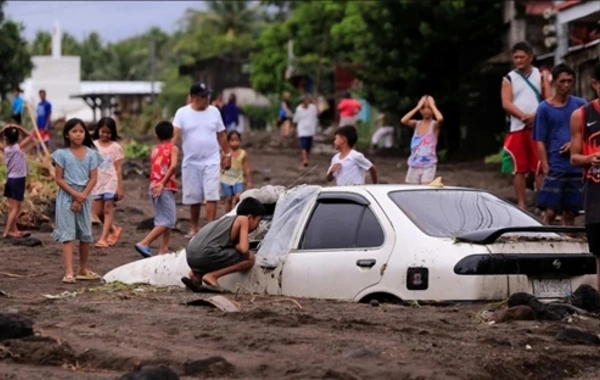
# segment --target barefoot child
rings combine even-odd
[[[244,190],[244,181],[245,179],[246,189],[252,188],[251,173],[247,152],[240,148],[241,140],[241,135],[236,131],[232,131],[228,133],[228,141],[231,148],[232,159],[230,170],[224,170],[221,176],[221,187],[222,195],[225,199],[225,213],[230,212],[235,205],[239,202],[240,195]]]
[[[225,216],[203,227],[190,242],[186,250],[187,262],[191,269],[189,277],[182,278],[182,282],[191,290],[197,292],[200,285],[218,290],[218,279],[225,275],[250,269],[255,263],[255,254],[249,250],[249,234],[257,228],[260,221],[266,212],[264,205],[254,198],[246,198],[240,202],[236,210],[237,215]]]
[[[440,127],[443,121],[443,116],[437,108],[434,100],[431,96],[425,95],[421,99],[416,107],[405,115],[401,120],[402,124],[414,129],[414,133],[411,142],[411,154],[408,160],[409,167],[405,181],[407,184],[427,184],[433,181],[436,173],[437,157],[436,149]],[[411,119],[418,111],[422,116],[424,120]]]
[[[97,183],[92,192],[93,202],[93,211],[103,223],[103,230],[100,238],[95,245],[96,248],[106,248],[115,245],[123,229],[113,224],[114,216],[114,203],[123,198],[122,161],[124,157],[123,151],[120,145],[116,142],[119,138],[117,133],[115,121],[109,117],[103,117],[98,123],[94,132],[94,143],[103,160],[98,169],[98,178]]]
[[[4,153],[4,157],[7,169],[7,178],[4,191],[4,196],[8,198],[9,206],[9,212],[3,236],[5,238],[16,238],[29,236],[29,234],[22,232],[17,229],[17,220],[20,210],[21,204],[24,199],[26,180],[28,172],[28,167],[26,157],[23,151],[32,140],[31,134],[19,126],[10,124],[0,132],[4,139],[4,143],[0,142],[0,148]],[[24,138],[19,142],[20,134],[23,134]]]
[[[65,147],[55,151],[52,156],[56,169],[55,179],[59,188],[56,200],[56,228],[52,235],[55,240],[62,243],[63,255],[65,267],[65,275],[62,281],[67,284],[73,284],[78,280],[96,280],[101,278],[86,266],[92,240],[91,203],[89,196],[97,181],[98,168],[102,162],[102,158],[95,149],[92,138],[83,121],[74,117],[65,123],[63,134]],[[79,240],[79,274],[75,277],[72,263],[73,257],[73,240]]]
[[[150,196],[152,200],[154,212],[154,227],[143,240],[134,245],[136,251],[146,258],[152,256],[150,245],[158,238],[162,236],[159,254],[164,254],[168,252],[169,246],[170,230],[175,228],[176,222],[176,209],[175,194],[177,191],[177,185],[175,181],[175,174],[177,166],[179,154],[179,150],[172,142],[174,134],[174,128],[172,123],[168,121],[160,121],[155,128],[155,133],[160,143],[152,149],[151,156],[150,191]]]
[[[336,180],[337,186],[354,185],[363,185],[365,182],[365,173],[369,171],[373,183],[377,184],[377,171],[374,165],[360,153],[353,149],[358,139],[356,128],[352,126],[344,126],[339,128],[335,133],[334,146],[339,152],[332,158],[331,165],[327,173],[327,180],[330,181]]]

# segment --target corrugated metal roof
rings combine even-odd
[[[73,96],[90,94],[99,95],[118,95],[122,94],[125,95],[138,94],[143,95],[152,93],[152,85],[150,81],[81,81],[80,83],[81,89],[79,94]],[[162,82],[154,82],[154,89],[156,94],[160,93],[164,83]]]

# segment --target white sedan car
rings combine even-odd
[[[542,298],[554,298],[568,295],[582,284],[594,285],[595,259],[588,251],[587,243],[580,238],[573,238],[558,234],[563,232],[582,233],[584,228],[544,226],[532,215],[485,191],[465,188],[400,185],[366,185],[362,186],[320,188],[316,186],[284,192],[277,201],[271,226],[258,250],[258,258],[271,259],[269,265],[259,264],[246,273],[236,273],[219,279],[221,287],[234,292],[239,284],[255,293],[340,300],[363,301],[373,298],[393,298],[402,300],[467,301],[504,299],[514,292],[528,292]],[[182,286],[180,278],[189,272],[184,251],[138,261],[113,270],[105,276],[105,281]]]

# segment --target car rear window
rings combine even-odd
[[[479,230],[515,226],[538,226],[542,224],[534,218],[517,207],[489,193],[475,190],[447,190],[421,190],[397,191],[389,193],[391,199],[424,233],[436,237],[451,238],[462,234]]]

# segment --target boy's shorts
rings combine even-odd
[[[408,184],[428,184],[435,179],[436,169],[436,165],[426,168],[417,168],[409,167],[406,177],[405,182]]]
[[[226,198],[232,197],[237,194],[241,194],[244,190],[244,184],[242,183],[238,183],[234,185],[224,184],[226,183],[221,183],[221,195]]]
[[[503,146],[502,167],[501,169],[503,173],[520,174],[525,174],[530,172],[537,173],[539,169],[539,162],[537,144],[535,140],[533,140],[531,128],[527,128],[520,131],[512,132],[507,135]]]
[[[152,200],[154,212],[154,226],[159,226],[174,229],[177,221],[176,212],[176,204],[174,191],[164,189],[159,197],[152,197],[152,191],[150,191],[150,196]]]
[[[22,177],[18,178],[7,178],[4,190],[4,197],[16,200],[17,201],[23,201],[25,192],[26,184],[26,177]]]
[[[22,117],[20,113],[14,113],[16,114],[12,114],[11,117],[14,121],[16,123],[19,125],[23,124],[22,123]]]
[[[112,193],[104,193],[102,194],[97,194],[93,196],[93,199],[95,200],[108,201],[112,201],[110,200],[116,201],[116,194]]]
[[[309,152],[311,151],[313,141],[313,137],[311,136],[307,137],[299,137],[301,150],[303,150]]]
[[[590,224],[586,224],[585,229],[586,227],[586,235],[588,242],[589,252],[598,258],[600,258],[600,223],[594,223]]]
[[[204,274],[216,271],[224,268],[229,267],[249,259],[249,253],[242,254],[232,247],[226,247],[224,248],[206,248],[200,255],[193,255],[187,254],[187,261],[190,268],[196,273],[200,273]]]
[[[582,177],[580,173],[570,173],[551,171],[545,177],[540,191],[537,198],[537,207],[543,210],[549,209],[559,214],[567,212],[579,213],[583,208],[583,190]]]

